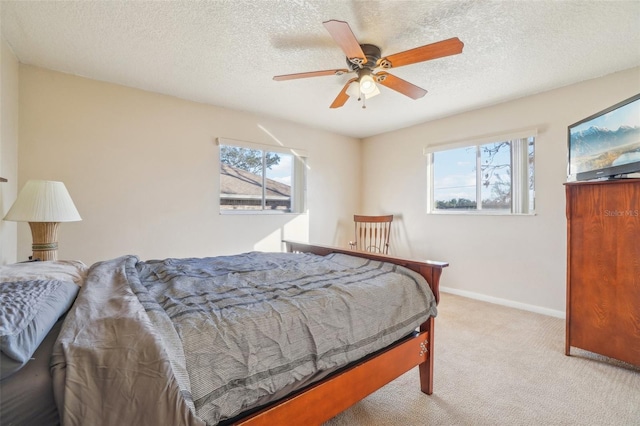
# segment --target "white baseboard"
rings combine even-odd
[[[563,319],[566,318],[565,312],[541,307],[539,306],[517,302],[506,299],[498,298],[481,294],[463,290],[441,286],[439,291],[478,300],[496,304],[546,315]]]

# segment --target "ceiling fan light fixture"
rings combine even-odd
[[[380,94],[380,91],[377,85],[374,84],[374,89],[369,93],[363,93],[366,99],[369,99]]]
[[[345,93],[350,97],[360,100],[363,96],[365,99],[369,99],[380,94],[381,93],[378,86],[374,84],[373,89],[369,93],[365,93],[361,91],[361,87],[359,81],[355,81],[349,85]]]
[[[349,85],[346,92],[347,95],[356,99],[360,97],[361,93],[360,92],[359,85],[356,81],[352,81],[354,82],[350,84]]]
[[[365,74],[360,77],[359,83],[360,89],[360,90],[365,96],[371,94],[377,90],[377,88],[374,79],[369,74]]]

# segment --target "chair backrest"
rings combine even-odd
[[[356,250],[383,253],[388,254],[389,243],[391,228],[391,223],[393,220],[393,215],[374,216],[354,215],[355,233],[355,240],[350,242],[351,248]]]

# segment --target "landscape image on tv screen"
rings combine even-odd
[[[569,147],[570,151],[570,162],[569,171],[571,175],[633,163],[640,162],[640,98],[605,113],[586,120],[582,123],[578,123],[569,129],[570,139]]]

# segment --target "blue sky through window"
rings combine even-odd
[[[285,184],[291,186],[293,170],[292,167],[293,155],[289,154],[277,153],[280,158],[279,164],[273,166],[266,171],[266,177]]]
[[[434,201],[447,201],[461,198],[476,201],[476,148],[472,146],[442,151],[434,152]]]

